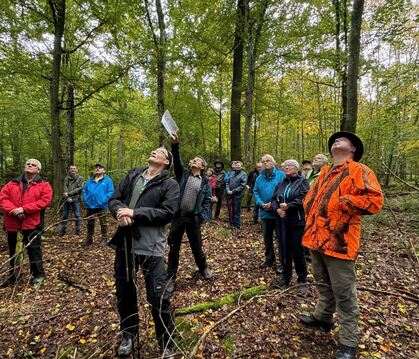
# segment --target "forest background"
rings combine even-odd
[[[389,186],[393,174],[405,181],[417,181],[419,158],[417,95],[417,3],[407,0],[373,1],[327,0],[242,0],[204,1],[200,0],[110,1],[74,0],[13,0],[0,2],[0,174],[4,182],[20,172],[26,158],[35,157],[43,163],[43,175],[53,183],[56,194],[60,194],[66,166],[74,161],[85,178],[96,161],[104,162],[110,175],[118,181],[130,167],[144,163],[150,151],[161,143],[169,145],[169,138],[160,125],[160,119],[165,109],[169,110],[180,127],[184,158],[200,152],[210,161],[243,159],[248,169],[265,153],[271,153],[279,162],[289,158],[310,159],[319,152],[327,152],[327,138],[341,128],[346,115],[348,77],[350,68],[351,15],[357,6],[362,6],[357,18],[362,19],[359,63],[356,67],[355,80],[359,78],[358,101],[353,123],[366,148],[363,161],[374,169],[383,184]]]

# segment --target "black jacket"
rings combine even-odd
[[[279,203],[287,203],[286,220],[287,225],[296,226],[301,226],[305,225],[305,217],[302,202],[309,189],[309,185],[307,179],[300,174],[295,177],[287,177],[276,186],[272,200],[272,207],[275,212],[280,207]]]
[[[134,233],[135,240],[144,237],[144,232],[148,233],[152,227],[163,227],[171,221],[175,212],[177,211],[179,199],[179,187],[175,180],[171,179],[167,170],[163,170],[160,175],[152,179],[147,183],[136,204],[134,210],[134,224],[129,227],[119,227],[109,244],[112,248],[117,249],[123,248],[123,239],[127,233]],[[115,218],[118,208],[127,208],[130,201],[133,188],[138,178],[144,171],[148,167],[142,167],[131,170],[115,191],[108,202],[111,213]],[[155,241],[165,241],[165,238],[156,238]],[[156,243],[150,243],[153,247]]]

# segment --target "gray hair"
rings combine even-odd
[[[41,162],[39,160],[35,159],[31,158],[33,159],[28,159],[26,162],[30,161],[36,163],[36,165],[40,172],[42,168]]]
[[[270,160],[275,164],[276,164],[276,162],[272,155],[268,154],[264,154],[266,155],[263,155],[261,159],[263,163],[263,159],[266,158]]]
[[[299,165],[298,161],[297,161],[293,159],[289,159],[284,162],[284,166],[289,165],[295,166],[298,169],[300,169],[300,165]]]
[[[319,156],[320,157],[323,159],[324,164],[327,164],[328,162],[328,158],[325,154],[321,153],[317,154],[315,157]]]

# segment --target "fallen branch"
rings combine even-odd
[[[225,305],[228,305],[236,303],[238,299],[246,300],[258,295],[264,294],[267,289],[265,285],[261,285],[253,287],[237,292],[228,295],[217,299],[214,301],[205,302],[194,305],[189,307],[177,309],[175,312],[176,315],[183,315],[187,314],[200,312],[211,309],[218,309]]]
[[[92,291],[92,290],[76,281],[68,276],[64,274],[60,273],[57,278],[63,281],[67,284],[80,290],[91,293]]]
[[[419,299],[412,296],[413,297],[411,297],[404,293],[402,294],[397,293],[393,292],[380,290],[364,287],[357,287],[357,290],[363,291],[367,291],[373,293],[380,294],[384,294],[393,296],[405,299],[416,303],[419,304]]]

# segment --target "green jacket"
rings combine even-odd
[[[307,173],[306,178],[309,183],[310,187],[314,181],[320,176],[321,170],[321,169],[316,173],[314,173],[314,168]]]
[[[68,197],[72,199],[73,202],[77,202],[80,201],[81,197],[82,187],[83,189],[84,180],[81,176],[77,175],[74,177],[67,175],[64,180],[64,187],[63,191],[64,193],[68,193]]]

